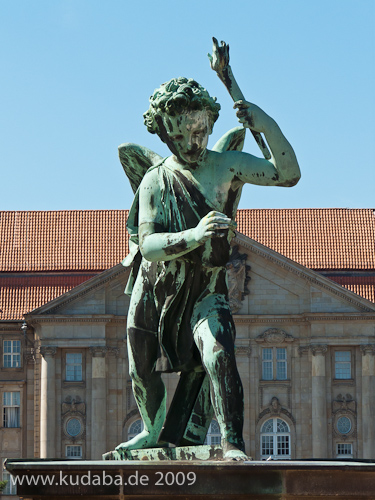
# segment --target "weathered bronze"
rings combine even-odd
[[[229,304],[226,271],[236,225],[234,221],[243,185],[247,183],[265,186],[294,186],[300,178],[300,170],[293,150],[274,120],[258,107],[242,99],[236,99],[237,117],[245,128],[231,130],[211,150],[207,150],[208,138],[219,115],[220,105],[195,80],[180,77],[171,80],[155,90],[150,99],[150,106],[144,117],[149,132],[156,133],[173,154],[164,159],[146,148],[132,144],[124,144],[119,147],[120,160],[136,195],[127,220],[132,250],[123,265],[133,265],[126,292],[131,294],[127,330],[129,362],[134,394],[144,425],[144,430],[130,441],[120,444],[116,449],[120,458],[128,450],[165,446],[166,441],[179,445],[202,444],[211,418],[211,401],[222,434],[224,457],[229,460],[247,460],[242,436],[243,420],[243,389],[237,369],[234,348],[235,329]],[[233,97],[233,80],[225,44],[219,47],[215,40],[211,66],[222,75]],[[183,374],[166,421],[166,393],[161,372],[179,372]],[[241,152],[246,128],[254,132],[267,159]],[[261,140],[261,132],[265,136],[272,154]]]

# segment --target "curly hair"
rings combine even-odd
[[[174,116],[188,111],[207,110],[210,119],[213,125],[219,116],[220,104],[216,103],[216,97],[211,97],[205,88],[204,88],[194,80],[183,77],[174,78],[160,86],[149,99],[150,105],[148,111],[144,113],[144,123],[150,133],[159,135],[163,139],[163,135],[159,125],[162,123],[162,115],[166,114],[170,116]]]

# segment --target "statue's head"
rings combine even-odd
[[[144,122],[149,132],[160,136],[161,132],[159,126],[160,120],[164,115],[173,116],[192,111],[206,110],[212,123],[211,128],[219,116],[220,104],[216,103],[216,98],[211,97],[207,91],[198,83],[194,80],[183,77],[174,78],[163,84],[156,90],[150,98],[150,106],[148,110],[144,115]]]
[[[171,80],[155,90],[151,97],[149,110],[144,115],[144,120],[149,132],[157,134],[168,146],[171,151],[185,163],[195,163],[202,154],[207,145],[208,137],[211,133],[213,126],[219,115],[220,105],[216,102],[216,98],[212,98],[205,89],[194,80],[182,77]]]

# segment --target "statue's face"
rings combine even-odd
[[[211,134],[211,123],[207,111],[203,110],[199,111],[193,111],[181,114],[173,117],[165,115],[162,119],[167,132],[167,144],[170,149],[178,158],[183,163],[192,165],[197,164],[207,147],[209,135]]]

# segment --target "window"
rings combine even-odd
[[[348,443],[338,443],[337,446],[337,458],[353,458],[353,453],[352,444]]]
[[[2,493],[4,495],[15,495],[17,494],[16,487],[12,480],[12,477],[9,472],[4,470],[3,473],[3,481],[7,481],[7,483]],[[1,496],[1,492],[0,494]]]
[[[66,448],[66,457],[68,458],[72,458],[77,459],[82,458],[82,446],[78,445],[67,445]]]
[[[210,426],[209,426],[206,438],[204,444],[213,445],[220,445],[221,443],[221,435],[219,425],[217,421],[216,420],[212,420]]]
[[[4,368],[19,368],[21,365],[21,340],[7,340],[3,342],[3,364]]]
[[[20,392],[3,392],[3,427],[8,428],[15,428],[20,427]]]
[[[339,433],[344,434],[348,434],[351,430],[352,426],[351,421],[348,417],[342,416],[344,417],[340,417],[337,421],[337,429]]]
[[[132,439],[134,437],[140,433],[144,428],[143,421],[140,419],[138,419],[131,424],[128,430],[128,440]]]
[[[351,379],[351,351],[335,351],[335,379]]]
[[[77,436],[81,433],[82,427],[80,420],[76,418],[72,418],[67,421],[66,426],[66,430],[69,435],[73,437]]]
[[[262,380],[287,380],[287,355],[286,348],[277,348],[262,348]]]
[[[66,353],[66,381],[82,381],[82,353]]]
[[[261,459],[265,460],[271,457],[275,460],[285,460],[291,458],[290,445],[290,430],[287,423],[279,418],[275,417],[268,420],[264,423],[261,429]]]

